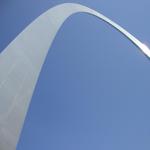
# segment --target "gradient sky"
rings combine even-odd
[[[17,150],[150,150],[150,60],[145,57],[134,45],[117,31],[105,23],[92,16],[80,13],[73,16],[66,21],[56,37],[48,55],[35,90],[18,146]],[[31,22],[42,13],[48,9],[60,3],[67,2],[78,2],[94,9],[104,14],[122,26],[150,47],[150,14],[149,12],[150,0],[125,0],[127,1],[114,0],[110,1],[106,0],[74,0],[70,1],[62,0],[1,0],[0,3],[0,52]]]

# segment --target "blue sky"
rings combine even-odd
[[[76,14],[67,20],[56,37],[48,55],[35,90],[18,146],[17,150],[45,150],[49,149],[56,150],[101,150],[134,150],[150,150],[150,108],[149,94],[150,72],[150,61],[129,41],[117,31],[105,23],[92,16],[85,14]],[[65,2],[77,2],[90,7],[102,13],[118,23],[150,47],[150,31],[149,10],[150,2],[147,0],[132,1],[126,0],[127,1],[112,0],[111,2],[107,0],[76,0],[72,1],[58,0],[53,1],[49,0],[2,0],[0,3],[0,52],[32,21],[42,13],[53,6]]]

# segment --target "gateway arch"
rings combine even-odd
[[[136,38],[120,26],[103,15],[94,10],[79,4],[69,3],[65,3],[54,7],[45,12],[34,21],[15,38],[0,54],[0,150],[15,150],[22,128],[25,118],[32,96],[35,87],[43,64],[47,55],[49,49],[57,33],[64,22],[67,18],[74,14],[79,12],[86,13],[90,14],[107,23],[116,29],[124,35],[144,53],[148,57],[150,57],[150,50],[142,43]]]

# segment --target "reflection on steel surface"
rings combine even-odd
[[[101,14],[87,7],[77,4],[69,3],[65,3],[52,8],[43,14],[39,17],[33,22],[21,33],[14,39],[0,55],[0,150],[15,150],[23,124],[33,92],[41,69],[49,49],[59,29],[62,25],[65,20],[70,16],[75,13],[81,12],[90,14],[106,22],[118,30],[123,34],[137,46],[146,56],[150,57],[150,50],[143,44],[137,39],[117,24]]]

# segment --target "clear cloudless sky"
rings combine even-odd
[[[150,150],[150,60],[145,57],[134,45],[117,31],[105,23],[92,16],[79,13],[71,17],[66,21],[57,35],[48,55],[40,75],[25,122],[17,150]],[[55,5],[66,2],[77,2],[92,8],[104,14],[122,26],[150,47],[150,0],[128,0],[124,1],[116,0],[34,0],[0,0],[0,52],[30,23],[42,13]]]

